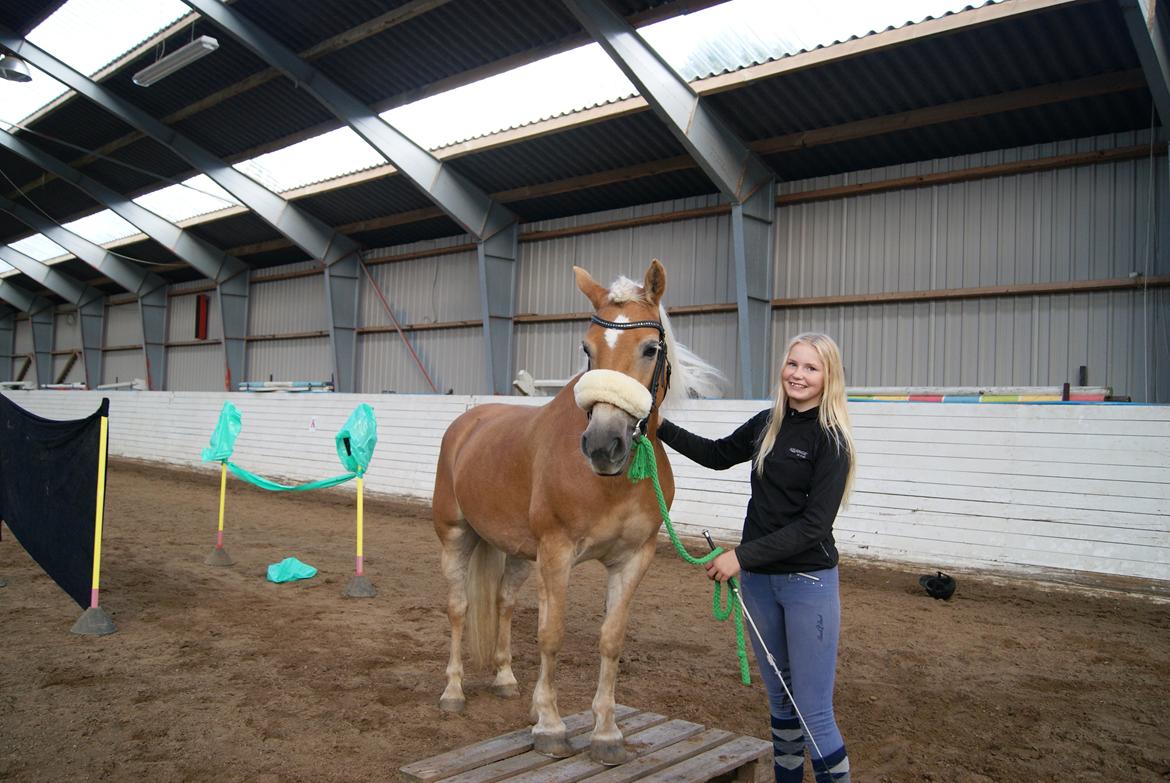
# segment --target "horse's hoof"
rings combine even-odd
[[[533,731],[533,748],[537,753],[554,758],[565,758],[574,755],[574,751],[567,741],[564,734],[539,734]]]
[[[498,697],[508,699],[517,698],[520,694],[518,684],[512,683],[510,684],[494,684],[491,688],[492,693]]]
[[[620,765],[632,759],[634,755],[626,749],[622,740],[610,740],[592,741],[590,748],[590,757],[594,762],[609,766]]]
[[[456,714],[464,712],[466,700],[461,698],[444,697],[440,699],[440,709],[445,712]]]

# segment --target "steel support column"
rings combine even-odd
[[[244,379],[246,364],[247,299],[249,291],[249,268],[242,261],[190,232],[146,209],[53,156],[8,132],[0,131],[0,145],[21,156],[81,190],[165,247],[204,276],[216,282],[220,306],[225,362],[225,389],[232,391],[233,385]]]
[[[518,253],[518,224],[512,226],[477,244],[477,252],[482,311],[486,346],[486,369],[488,384],[493,394],[506,395],[511,392],[513,329],[515,310],[516,264]]]
[[[351,392],[356,384],[356,373],[358,312],[362,258],[357,252],[325,268],[325,285],[327,301],[332,320],[331,335],[333,340],[335,368],[340,377],[348,378]]]
[[[606,0],[562,0],[566,6],[634,84],[655,113],[662,120],[733,207],[732,227],[739,323],[739,373],[743,396],[762,397],[768,396],[770,316],[762,315],[762,301],[770,302],[773,260],[770,226],[774,199],[775,177],[770,169],[660,56]]]
[[[22,311],[29,314],[37,383],[38,387],[52,383],[52,357],[54,330],[54,308],[53,303],[43,297],[28,292],[0,279],[0,298]]]
[[[5,305],[0,308],[0,381],[11,381],[13,377],[13,357],[15,346],[15,317],[17,310],[9,306]]]
[[[250,275],[245,272],[217,284],[217,296],[223,332],[223,346],[225,362],[225,391],[236,391],[240,382],[244,380],[247,367],[247,335],[250,280]]]
[[[153,390],[164,388],[166,379],[166,314],[167,310],[166,281],[154,273],[147,272],[100,246],[58,225],[42,215],[0,196],[0,209],[7,212],[60,245],[85,263],[101,272],[127,291],[134,293],[138,297],[143,335],[143,350],[146,376],[149,388]]]
[[[106,296],[99,290],[7,246],[0,246],[0,258],[28,277],[77,307],[82,348],[84,372],[87,385],[93,389],[102,382],[103,343]]]
[[[336,231],[303,209],[260,185],[182,134],[20,37],[0,24],[0,44],[81,95],[170,149],[177,155],[205,174],[310,256],[318,260],[327,268],[360,253],[360,246],[350,238]],[[355,352],[355,332],[343,326],[350,314],[332,311],[332,297],[327,291],[326,299],[330,309],[330,333],[334,356],[335,388],[342,393],[355,391],[352,365],[338,361],[338,356],[352,356]],[[338,329],[338,318],[344,324]]]
[[[775,185],[769,182],[740,204],[733,204],[731,213],[733,257],[735,267],[741,383],[743,396],[749,398],[765,398],[769,397],[770,381],[768,370],[771,353],[773,273],[773,227],[775,211]]]
[[[1166,11],[1159,10],[1163,4],[1153,0],[1118,0],[1139,59],[1162,126],[1170,126],[1170,51],[1167,46]]]

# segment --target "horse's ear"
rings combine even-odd
[[[573,269],[577,285],[579,289],[590,301],[595,309],[598,310],[605,304],[609,293],[608,289],[596,282],[587,271],[580,267],[574,266]]]
[[[644,294],[651,305],[657,307],[664,293],[666,284],[666,275],[664,267],[658,259],[653,259],[645,275],[643,284]]]

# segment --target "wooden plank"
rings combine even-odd
[[[767,780],[758,775],[761,765],[768,775],[772,774],[771,762],[773,751],[771,742],[752,737],[738,737],[725,744],[705,751],[678,764],[649,775],[640,780],[650,783],[693,783],[697,781],[706,781],[748,765],[753,765],[749,772],[753,777],[741,777],[740,780]]]
[[[701,732],[641,756],[622,765],[610,768],[588,779],[589,783],[627,783],[643,779],[644,776],[657,772],[681,761],[730,741],[735,735],[730,732],[719,729],[707,729]]]
[[[507,779],[508,783],[574,783],[604,770],[605,766],[590,759],[588,752],[590,744],[591,734],[571,738],[570,745],[578,754],[568,758],[554,761],[550,764]],[[666,721],[665,716],[643,713],[635,718],[646,716],[647,720],[641,721],[652,731]],[[640,730],[634,722],[617,721],[623,735],[629,736]],[[696,731],[702,728],[696,724],[690,724]],[[667,737],[673,732],[667,732]]]
[[[409,764],[400,769],[401,779],[410,783],[429,783],[530,750],[532,746],[532,735],[530,726],[485,741],[443,753],[427,759]],[[593,718],[591,709],[563,718],[569,736],[581,733],[592,726]],[[624,718],[639,711],[623,705],[616,705],[615,714]]]

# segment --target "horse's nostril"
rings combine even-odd
[[[622,443],[621,439],[615,437],[611,442],[607,452],[612,460],[616,460],[620,455],[622,448]]]

